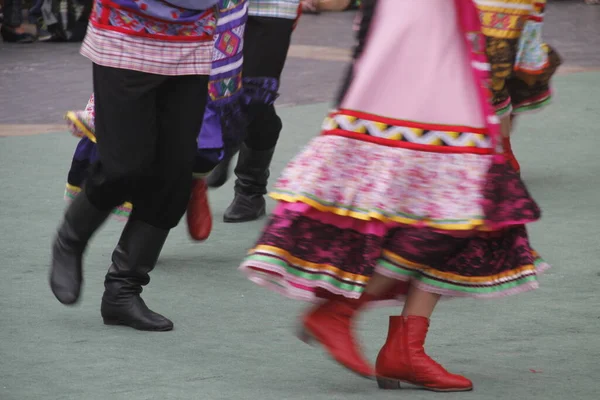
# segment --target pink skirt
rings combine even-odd
[[[338,108],[326,118],[321,135],[314,139],[287,166],[271,194],[279,203],[255,246],[250,251],[240,267],[250,280],[292,298],[309,300],[336,295],[355,298],[360,295],[374,272],[396,279],[398,283],[385,299],[401,299],[410,284],[445,296],[490,298],[531,290],[538,286],[538,275],[548,267],[530,245],[525,224],[538,220],[541,212],[517,174],[497,156],[497,119],[490,111],[482,76],[489,67],[481,55],[482,37],[459,22],[476,14],[470,0],[378,0],[374,10],[366,9],[362,32],[367,32],[365,46],[354,65],[354,71]]]

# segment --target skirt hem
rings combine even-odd
[[[354,299],[359,298],[366,284],[357,285],[355,290],[344,290],[328,282],[320,280],[314,281],[293,276],[284,267],[263,261],[247,260],[240,265],[239,270],[252,282],[290,299],[308,302],[315,302],[322,301],[322,298],[316,295],[315,290],[320,289],[334,295]],[[519,294],[539,288],[539,283],[536,278],[506,289],[484,293],[476,293],[464,292],[443,288],[423,282],[416,278],[405,276],[399,276],[394,274],[393,278],[401,282],[410,283],[425,291],[441,295],[444,300],[455,298],[465,298],[494,299]],[[373,306],[388,306],[401,304],[405,294],[399,294],[391,298],[386,298],[373,302]],[[538,277],[551,267],[546,263],[542,262],[536,265],[534,277]]]
[[[115,208],[111,212],[111,217],[121,222],[126,222],[131,214],[132,208],[132,204],[128,202]],[[77,195],[81,192],[81,188],[77,187],[73,185],[67,184],[64,195],[64,199],[67,203],[71,203]]]

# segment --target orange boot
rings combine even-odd
[[[303,318],[303,330],[299,338],[308,343],[312,339],[316,340],[325,348],[332,358],[353,372],[365,377],[374,377],[374,371],[372,367],[362,354],[355,340],[352,325],[359,310],[369,299],[369,295],[363,295],[359,300],[342,299],[328,300],[310,310]]]
[[[379,353],[376,364],[377,381],[380,388],[385,389],[400,389],[400,382],[409,383],[433,391],[443,392],[466,391],[472,390],[474,384],[468,379],[459,375],[451,374],[427,355],[424,350],[424,344],[429,325],[429,319],[417,316],[391,316],[387,341]]]
[[[207,195],[207,184],[203,178],[193,180],[192,192],[190,200],[188,204],[187,213],[187,221],[189,234],[195,241],[202,241],[208,238],[212,229],[212,217]]]
[[[512,150],[510,139],[509,137],[503,137],[502,140],[503,148],[505,157],[508,162],[514,169],[517,173],[520,173],[520,166]]]

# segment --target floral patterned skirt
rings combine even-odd
[[[482,198],[472,197],[467,176],[456,175],[465,182],[459,191],[445,190],[451,185],[440,183],[435,190],[431,182],[451,176],[469,165],[456,158],[454,163],[429,164],[439,172],[421,171],[431,175],[429,184],[418,186],[407,182],[422,179],[410,165],[418,164],[419,157],[382,160],[378,155],[396,152],[376,144],[369,145],[345,138],[322,136],[315,140],[287,167],[270,196],[280,201],[256,244],[249,252],[240,268],[251,281],[294,299],[310,301],[334,295],[358,298],[374,272],[396,279],[398,283],[382,300],[401,299],[406,293],[409,283],[428,291],[446,296],[490,298],[519,293],[538,287],[537,275],[549,267],[530,246],[525,224],[539,218],[540,212],[517,175],[507,164],[494,165],[485,175],[489,177]],[[335,148],[338,158],[332,156],[329,150]],[[350,176],[344,177],[339,173],[340,169]],[[366,175],[367,171],[382,171]]]
[[[360,32],[370,37],[357,59],[337,107],[325,120],[321,135],[311,141],[285,168],[270,195],[279,202],[257,242],[239,267],[250,280],[296,299],[311,300],[332,296],[359,297],[374,272],[393,278],[398,283],[385,299],[400,299],[411,285],[445,296],[490,298],[536,289],[538,275],[548,267],[531,247],[525,225],[540,218],[540,210],[518,175],[499,154],[497,120],[481,93],[485,93],[485,81],[479,71],[487,70],[483,60],[477,61],[477,48],[465,49],[465,43],[480,43],[470,30],[461,30],[457,13],[463,12],[478,22],[476,13],[464,11],[470,2],[391,0],[379,0],[372,11],[372,18],[363,18]]]

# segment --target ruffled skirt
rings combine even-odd
[[[326,118],[321,135],[313,140],[287,165],[271,194],[278,204],[258,240],[239,267],[250,280],[294,299],[311,300],[336,295],[358,298],[375,272],[395,279],[397,284],[383,300],[401,299],[411,284],[445,296],[492,298],[531,290],[538,286],[538,275],[548,267],[530,245],[525,225],[540,218],[540,210],[516,172],[498,158],[489,122],[495,120],[478,99],[485,82],[478,80],[474,68],[486,69],[485,62],[472,62],[477,49],[468,46],[483,39],[460,28],[457,1],[378,0],[373,15],[365,15],[361,32],[368,32],[368,40],[355,64],[353,73],[338,108]]]

